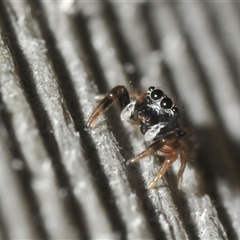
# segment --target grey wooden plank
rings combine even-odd
[[[9,153],[7,146],[11,140],[10,140],[4,125],[3,125],[1,120],[1,125],[0,129],[1,133],[0,151],[1,155],[1,179],[0,190],[1,194],[0,197],[2,218],[4,222],[4,227],[7,228],[8,235],[11,239],[18,238],[37,238],[41,237],[39,230],[34,223],[32,214],[30,210],[27,205],[26,198],[21,190],[21,183],[19,182],[17,174],[16,174],[13,166],[14,162],[21,160],[15,159],[10,151]]]
[[[129,191],[129,186],[125,175],[121,157],[117,148],[116,147],[116,143],[111,134],[112,133],[107,132],[105,126],[104,128],[100,128],[90,132],[93,141],[97,147],[99,158],[98,160],[105,173],[109,183],[109,186],[112,192],[112,198],[116,200],[116,204],[123,220],[128,223],[124,228],[126,228],[126,234],[130,239],[139,238],[152,238],[147,227],[147,225],[141,213],[139,213],[137,209],[139,208],[135,194]],[[74,48],[78,48],[78,43],[76,43],[67,49],[64,49],[63,43],[64,44],[70,36],[74,39],[74,35],[69,30],[70,25],[66,25],[62,30],[58,32],[56,38],[59,39],[58,44],[60,50],[65,58],[69,60],[67,62],[67,68],[72,69],[71,65],[75,63],[82,64],[79,60],[79,56]],[[77,93],[80,100],[80,105],[84,113],[86,113],[85,117],[90,115],[90,111],[94,107],[88,103],[93,103],[94,97],[92,94],[86,94],[85,90],[88,84],[85,79],[79,78],[79,71],[75,68],[72,74],[72,78],[75,88],[81,90]],[[74,24],[76,20],[84,20],[79,16],[64,16],[69,18],[69,24]],[[50,9],[47,3],[44,8],[49,11],[55,11],[55,5]],[[57,26],[52,24],[58,23],[50,18],[52,30]],[[92,26],[101,21],[88,21],[89,25]],[[97,41],[101,41],[101,36],[92,37]],[[106,187],[105,185],[105,194],[107,194]],[[56,13],[51,16],[58,16]],[[85,24],[84,21],[78,24]],[[141,224],[141,228],[138,228],[139,224]],[[102,28],[100,32],[104,32]],[[64,13],[57,13],[59,14],[65,14]],[[87,103],[86,99],[89,99]],[[100,24],[98,24],[99,29]]]
[[[0,212],[1,236],[39,238],[127,239],[238,239],[239,233],[238,192],[239,180],[238,168],[239,124],[239,100],[237,84],[237,70],[230,66],[229,61],[238,61],[236,41],[239,32],[235,4],[221,5],[198,3],[171,4],[163,2],[140,2],[122,3],[114,1],[88,2],[75,1],[69,2],[49,2],[40,1],[0,2],[1,33],[0,56],[0,78],[2,102],[1,117],[9,114],[1,124],[1,153],[2,171]],[[86,121],[96,105],[95,96],[119,84],[127,86],[130,91],[143,90],[152,85],[160,86],[183,107],[183,123],[194,128],[199,139],[200,147],[192,157],[185,172],[182,191],[176,188],[176,178],[179,162],[173,164],[172,170],[155,190],[146,190],[145,186],[153,178],[159,167],[158,158],[150,157],[133,166],[126,166],[125,161],[147,147],[142,137],[128,124],[122,123],[117,112],[113,109],[99,120],[94,130],[85,129]],[[7,143],[12,140],[21,153],[21,162],[14,160],[11,146]],[[6,180],[12,183],[10,193],[4,188]],[[26,171],[32,178],[22,177],[20,171]],[[230,38],[217,40],[227,32]],[[229,21],[223,18],[232,11]],[[20,185],[29,179],[25,189]],[[8,207],[10,202],[16,204],[15,208]],[[211,30],[215,23],[216,31]],[[212,10],[205,10],[210,5]]]
[[[72,227],[69,219],[65,217],[67,214],[61,194],[61,190],[56,181],[53,165],[45,148],[35,120],[29,104],[23,91],[22,86],[21,77],[24,77],[21,73],[19,74],[17,67],[14,63],[12,56],[16,51],[11,53],[8,48],[8,45],[1,38],[1,92],[3,104],[2,109],[3,107],[9,116],[7,120],[12,126],[18,147],[22,153],[21,159],[14,161],[13,159],[13,168],[16,164],[16,171],[21,171],[25,170],[30,172],[29,182],[32,190],[37,199],[37,205],[40,204],[40,211],[42,215],[45,228],[48,229],[49,236],[54,238],[65,237],[74,237],[78,236],[76,232]],[[17,235],[14,237],[30,238],[34,238],[26,235]],[[12,209],[13,212],[9,214],[9,218],[14,216],[14,209]],[[11,195],[4,194],[4,191],[2,194],[11,199]],[[0,32],[2,33],[1,37],[6,35],[8,32]],[[26,195],[32,202],[31,195],[27,196],[27,191]],[[59,229],[59,225],[64,226],[63,228]],[[29,39],[30,43],[33,44],[32,39]],[[32,212],[33,218],[36,213]],[[20,67],[24,67],[23,63]],[[15,39],[11,38],[13,42]]]

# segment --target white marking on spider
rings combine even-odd
[[[130,103],[122,110],[121,115],[121,120],[124,121],[128,121],[133,114],[135,107],[136,101],[134,101]]]
[[[167,122],[163,122],[158,124],[152,126],[152,127],[147,130],[144,136],[144,137],[146,141],[150,141],[154,139],[161,130],[163,128],[168,124]]]

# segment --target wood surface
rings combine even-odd
[[[120,1],[66,1],[23,0],[19,1],[0,1],[0,239],[148,239],[175,240],[240,239],[240,152],[239,148],[240,138],[240,6],[239,2],[218,2]],[[137,164],[126,166],[125,161],[148,147],[141,134],[128,123],[121,122],[118,109],[114,107],[99,119],[94,130],[86,129],[86,123],[96,104],[95,96],[105,93],[117,85],[125,85],[131,93],[145,91],[150,86],[158,86],[176,101],[181,110],[183,124],[192,131],[191,138],[195,138],[187,168],[184,174],[183,187],[180,191],[176,186],[179,161],[175,162],[167,175],[154,190],[144,189],[159,169],[161,159],[153,156],[142,160]]]

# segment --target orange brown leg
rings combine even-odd
[[[180,146],[180,158],[181,164],[178,174],[178,189],[180,189],[182,184],[182,176],[186,166],[188,158],[188,148],[186,142],[180,140],[179,142]]]
[[[180,149],[180,157],[181,165],[178,174],[178,188],[181,188],[182,178],[182,176],[186,166],[188,156],[188,152],[187,145],[184,141],[175,141],[173,137],[172,139],[171,136],[168,140],[164,139],[161,139],[157,141],[152,144],[145,150],[133,158],[128,161],[128,163],[133,163],[137,162],[143,158],[151,155],[157,152],[158,152],[158,154],[165,157],[165,159],[160,168],[157,175],[153,180],[147,187],[147,189],[151,189],[152,188],[156,185],[157,181],[163,177],[171,165],[171,164],[177,160],[179,154],[178,150]]]
[[[147,189],[150,189],[154,187],[157,183],[157,181],[161,179],[165,174],[167,170],[168,170],[172,163],[176,161],[178,157],[178,150],[175,149],[169,146],[165,145],[158,153],[160,155],[165,157],[165,159],[160,168],[157,175],[156,176],[152,181],[147,187]]]
[[[165,157],[165,160],[161,166],[159,171],[157,175],[153,180],[147,187],[147,189],[151,189],[152,188],[156,185],[157,181],[163,177],[170,166],[173,162],[175,162],[178,157],[178,150],[170,146],[166,145],[166,144],[165,140],[161,139],[160,140],[155,142],[152,144],[144,151],[128,161],[128,163],[133,163],[137,162],[141,159],[145,157],[149,156],[157,152],[158,152],[158,154]],[[180,170],[184,170],[185,166],[182,168],[180,168]]]
[[[94,124],[99,115],[103,113],[114,103],[118,103],[118,104],[121,109],[123,109],[130,103],[130,99],[129,94],[127,90],[124,86],[116,86],[103,98],[94,111],[90,117],[87,123],[87,127],[92,128],[94,127]]]
[[[145,150],[139,154],[137,155],[133,158],[127,161],[129,162],[126,163],[130,164],[128,163],[133,163],[137,162],[143,158],[144,158],[151,155],[155,153],[164,146],[165,142],[161,139],[153,143]]]
[[[146,95],[146,93],[140,92],[141,93],[137,92],[133,92],[135,93],[129,93],[130,100],[131,99],[138,99],[140,97],[145,97]],[[98,94],[95,96],[95,100],[98,102],[102,101],[106,96],[106,94]]]
[[[180,149],[180,159],[181,163],[180,168],[178,172],[178,186],[179,190],[181,188],[182,180],[182,176],[186,166],[187,162],[188,155],[188,151],[187,144],[183,141],[179,141],[174,143],[178,143],[179,147],[175,148],[168,145],[166,145],[157,153],[160,155],[165,157],[165,159],[159,170],[157,175],[153,180],[147,187],[147,189],[151,189],[152,188],[156,185],[157,181],[161,179],[165,174],[167,170],[168,170],[172,163],[176,161],[178,157],[179,153],[178,154],[178,149]]]

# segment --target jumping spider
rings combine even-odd
[[[147,149],[128,161],[128,163],[133,163],[137,162],[141,159],[154,153],[164,157],[164,161],[161,166],[156,176],[147,187],[147,189],[153,188],[156,184],[158,180],[162,178],[172,163],[175,162],[180,154],[181,165],[178,174],[178,188],[181,188],[182,176],[187,162],[188,154],[187,145],[181,137],[186,134],[185,133],[182,128],[179,119],[179,112],[177,107],[174,103],[163,91],[158,88],[151,86],[146,93],[137,96],[130,102],[130,95],[124,86],[116,86],[106,95],[98,105],[88,120],[87,127],[92,128],[94,127],[94,123],[99,115],[106,111],[113,103],[117,103],[121,110],[121,119],[124,121],[128,121],[137,126],[144,135],[145,140],[153,142]]]

